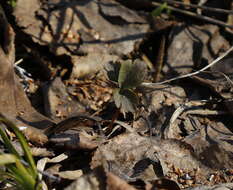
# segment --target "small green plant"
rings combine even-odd
[[[7,3],[13,8],[15,8],[17,3],[17,1],[15,0],[8,0]]]
[[[5,170],[4,171],[1,167],[0,172],[0,180],[5,180],[9,183],[13,185],[16,189],[21,190],[30,190],[41,189],[41,183],[39,183],[38,178],[38,173],[32,154],[31,154],[29,146],[24,136],[21,132],[15,125],[0,114],[0,122],[2,126],[0,126],[0,132],[1,138],[7,149],[9,153],[4,153],[0,154],[0,166],[4,166]],[[14,147],[11,141],[7,135],[4,129],[2,128],[3,125],[9,129],[14,132],[15,136],[17,137],[19,141],[24,153],[24,157],[20,155]]]
[[[113,95],[114,101],[116,105],[125,116],[125,112],[130,112],[134,113],[139,102],[138,94],[136,93],[136,89],[143,81],[145,77],[146,73],[146,68],[142,61],[137,60],[133,62],[129,60],[122,62],[121,64],[117,63],[109,63],[106,67],[108,79],[114,84],[115,84],[115,89]]]
[[[170,15],[171,13],[171,11],[168,7],[168,6],[166,2],[164,3],[160,6],[155,9],[151,12],[151,15],[155,17],[160,16],[163,11],[166,10],[167,14]]]

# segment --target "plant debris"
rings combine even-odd
[[[77,1],[71,0],[8,0],[0,2],[0,114],[4,121],[10,121],[15,124],[16,134],[6,123],[1,126],[2,139],[0,140],[1,166],[0,172],[18,176],[17,180],[24,183],[24,175],[19,175],[15,169],[20,166],[26,174],[33,157],[36,163],[33,170],[40,189],[135,190],[139,189],[150,190],[154,189],[165,190],[196,190],[233,189],[233,149],[232,110],[233,74],[232,63],[233,57],[232,34],[232,2],[228,0],[221,3],[217,0],[194,1],[190,0],[175,1],[171,0],[155,1],[143,0],[81,0]],[[13,182],[6,176],[4,180],[0,177],[0,185],[10,186]],[[26,136],[23,147],[19,130]],[[31,160],[22,160],[29,155]],[[31,153],[25,150],[26,144]],[[31,188],[35,187],[35,181]]]

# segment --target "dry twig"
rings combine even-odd
[[[228,10],[217,8],[210,7],[198,5],[192,4],[191,3],[189,4],[184,3],[179,1],[169,0],[161,0],[168,3],[169,4],[174,4],[181,5],[187,7],[196,8],[209,11],[212,12],[216,12],[226,14],[233,14],[233,10]]]
[[[224,22],[205,16],[201,16],[203,15],[196,14],[192,12],[188,11],[173,7],[169,5],[167,5],[168,8],[173,11],[177,12],[193,17],[209,22],[220,26],[231,28],[233,29],[233,25],[229,25]],[[161,6],[162,4],[163,3],[153,2],[152,1],[152,5],[157,6]]]
[[[191,77],[196,75],[202,72],[207,70],[207,69],[211,67],[217,63],[225,57],[231,52],[233,51],[233,46],[230,48],[224,53],[216,59],[210,63],[210,64],[199,70],[192,73],[187,74],[183,75],[170,79],[160,82],[156,83],[142,83],[141,87],[152,88],[157,87],[159,85],[164,84],[180,79]]]

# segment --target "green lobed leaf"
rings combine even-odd
[[[121,65],[119,72],[118,81],[119,87],[122,88],[124,84],[127,79],[127,74],[128,76],[132,69],[132,62],[129,60],[122,62]]]
[[[116,89],[113,94],[113,96],[115,103],[118,108],[120,108],[121,112],[125,115],[126,112],[135,112],[136,107],[138,104],[138,98],[137,94],[132,91],[134,90],[126,89]]]
[[[130,89],[135,88],[140,85],[143,81],[145,77],[146,73],[146,67],[144,63],[138,60],[137,60],[133,63],[130,61],[126,61],[122,63],[120,68],[118,80],[119,87],[123,89],[132,88]]]

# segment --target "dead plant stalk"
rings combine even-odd
[[[224,53],[213,61],[208,65],[197,71],[187,74],[183,75],[173,78],[160,82],[154,83],[145,83],[145,82],[141,84],[142,87],[153,88],[163,84],[169,83],[173,81],[185,78],[191,77],[196,75],[202,72],[207,70],[209,68],[213,66],[225,57],[232,51],[233,51],[233,46],[230,47],[232,48],[230,48]]]

